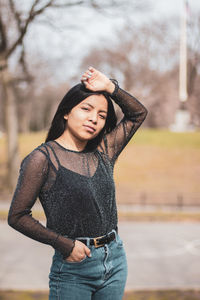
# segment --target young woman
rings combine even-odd
[[[127,263],[123,243],[118,234],[117,221],[117,211],[115,197],[115,188],[113,178],[113,171],[115,163],[119,155],[144,120],[147,114],[146,108],[135,98],[119,87],[117,81],[110,79],[91,66],[81,77],[81,83],[69,90],[59,105],[53,120],[45,142],[32,151],[22,162],[18,181],[9,212],[8,219],[9,225],[29,237],[38,241],[52,246],[55,250],[49,276],[49,300],[106,300],[118,300],[122,299],[127,276]],[[32,217],[31,210],[38,196],[44,210],[47,221],[46,227]],[[115,112],[111,98],[120,107],[124,115],[121,121],[117,123]]]

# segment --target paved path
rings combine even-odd
[[[123,240],[127,254],[129,268],[129,272],[126,289],[130,289],[177,288],[200,288],[200,223],[164,223],[156,222],[152,223],[144,222],[121,222],[119,225],[119,232]],[[0,289],[31,289],[48,290],[48,276],[53,250],[52,248],[25,237],[8,226],[6,222],[0,222],[0,231],[1,235],[0,252],[1,261],[0,274]]]

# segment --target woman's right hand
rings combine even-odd
[[[89,67],[84,73],[81,78],[81,82],[84,83],[85,87],[90,90],[95,92],[96,91],[104,91],[109,93],[112,94],[115,88],[115,86],[111,80],[105,75],[96,69],[92,67]]]
[[[71,251],[70,257],[69,255],[66,259],[66,261],[73,262],[79,262],[83,260],[86,256],[91,257],[91,252],[89,248],[83,243],[77,240],[75,240],[75,245],[72,252]]]

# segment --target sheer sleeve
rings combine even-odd
[[[48,170],[49,166],[48,159],[45,154],[45,153],[38,150],[34,150],[22,161],[18,180],[9,211],[8,216],[8,224],[15,229],[25,235],[35,240],[52,246],[53,248],[58,250],[62,253],[63,257],[67,257],[71,252],[74,245],[74,241],[65,237],[64,237],[42,225],[39,221],[33,218],[31,210],[43,186],[48,175]]]
[[[112,94],[111,97],[115,102],[121,109],[124,115],[122,119],[112,131],[104,136],[100,146],[114,163],[121,152],[130,140],[131,138],[146,118],[147,113],[147,109],[134,97],[122,89],[118,87],[117,91]]]

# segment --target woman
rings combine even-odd
[[[32,151],[21,163],[20,174],[9,212],[8,221],[9,225],[31,238],[43,243],[51,245],[55,250],[49,275],[50,299],[71,300],[97,300],[101,299],[112,300],[122,299],[127,275],[126,255],[123,247],[123,243],[118,234],[117,221],[117,211],[115,197],[115,188],[113,178],[113,169],[118,156],[144,120],[147,114],[146,108],[132,96],[120,88],[115,80],[109,79],[103,74],[91,66],[83,75],[81,79],[82,83],[75,86],[65,95],[58,108],[53,120],[45,142]],[[31,209],[38,195],[47,219],[46,228],[31,216]],[[117,124],[116,117],[111,98],[119,105],[124,115],[123,119]]]

